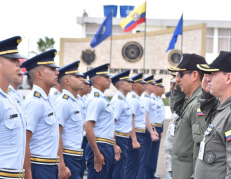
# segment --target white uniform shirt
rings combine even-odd
[[[93,88],[90,94],[87,99],[86,104],[87,111],[86,112],[86,121],[95,121],[95,125],[93,129],[96,137],[101,138],[115,139],[114,138],[114,114],[113,109],[109,102],[109,101],[105,95],[99,90],[95,88]]]
[[[111,101],[111,104],[114,109],[114,119],[116,120],[115,125],[115,131],[118,132],[123,133],[127,133],[131,132],[132,128],[132,114],[133,114],[125,97],[122,92],[118,91],[117,91],[115,95],[113,97]]]
[[[55,113],[54,108],[50,100],[49,96],[47,96],[43,89],[36,85],[33,85],[33,89],[26,97],[26,98],[23,103],[22,108],[25,114],[27,125],[26,129],[32,132],[33,134],[30,141],[30,149],[31,155],[50,157],[54,158],[57,157],[57,154],[59,142],[59,125],[58,120]]]
[[[55,111],[59,120],[59,124],[63,127],[62,135],[63,145],[64,148],[74,149],[73,150],[81,149],[83,137],[83,122],[81,112],[81,107],[79,104],[79,99],[77,99],[67,90],[63,89],[63,93],[57,98],[55,106]]]
[[[9,169],[22,170],[23,168],[25,154],[26,138],[26,123],[25,118],[23,112],[21,108],[15,100],[9,95],[3,92],[1,88],[0,89],[0,168],[3,169]]]
[[[135,124],[135,128],[144,129],[146,128],[146,112],[143,104],[139,96],[133,91],[127,94],[127,99],[128,103],[132,110],[134,115],[135,115],[135,119],[134,120]]]

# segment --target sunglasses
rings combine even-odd
[[[179,77],[182,78],[183,78],[183,75],[186,74],[190,74],[194,71],[187,71],[185,72],[179,72]]]

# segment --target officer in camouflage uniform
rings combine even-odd
[[[207,73],[211,73],[211,75],[205,75],[202,84],[203,89],[202,93],[198,98],[201,104],[201,110],[205,113],[206,117],[206,122],[207,128],[204,134],[203,140],[200,146],[200,152],[197,161],[195,171],[195,179],[231,179],[231,52],[221,51],[218,57],[209,65],[198,65],[198,68],[202,70],[202,72]]]
[[[194,169],[199,150],[200,143],[203,137],[203,134],[205,130],[205,120],[204,116],[200,111],[200,105],[197,100],[197,96],[201,91],[201,82],[203,75],[197,67],[196,64],[206,64],[205,59],[201,56],[194,54],[183,54],[183,58],[180,62],[177,67],[172,67],[168,69],[171,71],[179,72],[176,81],[179,84],[175,87],[173,95],[174,105],[174,110],[180,117],[179,123],[175,127],[173,143],[172,150],[172,169],[173,179],[188,179],[194,175]]]

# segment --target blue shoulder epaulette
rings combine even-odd
[[[40,98],[41,96],[41,94],[39,92],[35,91],[34,94],[34,96]]]
[[[70,97],[66,94],[64,94],[63,97],[64,99],[68,99]]]
[[[99,97],[99,93],[97,92],[95,92],[94,95],[95,97]]]

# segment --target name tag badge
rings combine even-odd
[[[175,129],[175,125],[173,124],[171,124],[170,127],[170,135],[173,136],[174,136]]]
[[[203,160],[204,153],[205,145],[205,141],[204,143],[205,137],[201,143],[200,142],[200,147],[198,157],[198,159]]]
[[[14,115],[10,115],[10,119],[12,119],[18,117],[18,114],[12,114]]]
[[[214,127],[213,125],[209,125],[204,134],[207,135],[209,135],[212,131]]]
[[[49,113],[48,116],[49,117],[53,115],[53,111],[52,113]]]
[[[75,111],[74,114],[78,114],[79,112],[80,111]]]

